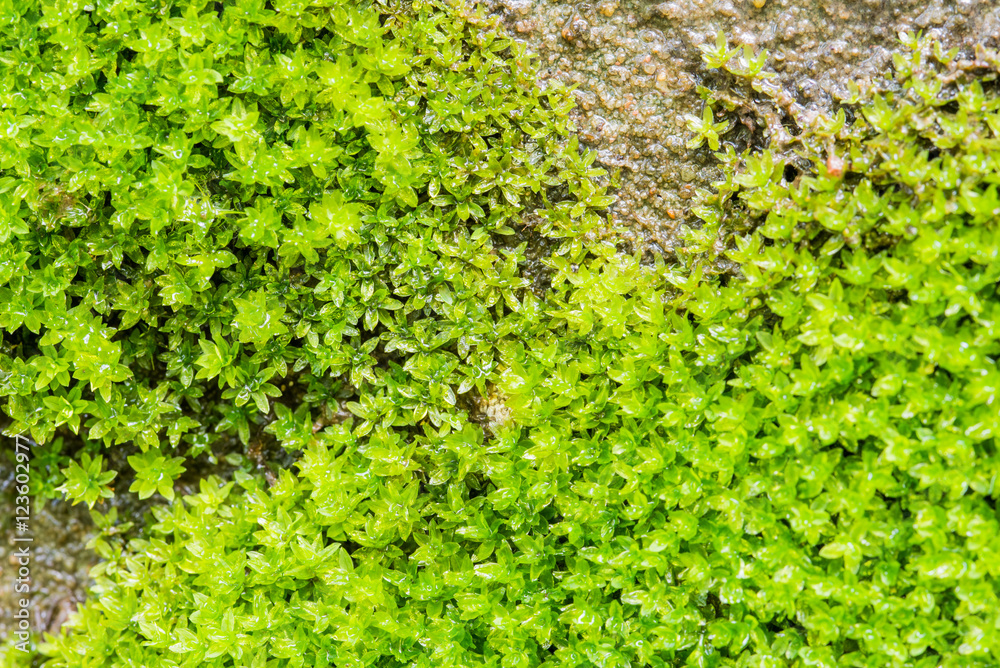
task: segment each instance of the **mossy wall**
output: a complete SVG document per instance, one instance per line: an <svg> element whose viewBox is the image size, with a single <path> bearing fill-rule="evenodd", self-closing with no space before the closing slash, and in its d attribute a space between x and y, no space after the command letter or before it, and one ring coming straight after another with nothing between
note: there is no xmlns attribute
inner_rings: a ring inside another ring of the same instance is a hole
<svg viewBox="0 0 1000 668"><path fill-rule="evenodd" d="M676 263L629 254L589 236L609 202L606 177L572 139L566 91L538 91L528 57L479 15L439 4L222 5L180 8L121 3L96 7L28 6L3 47L28 64L6 69L9 125L1 190L8 201L0 390L13 432L28 430L49 455L53 436L65 438L64 466L34 490L99 505L111 493L174 498L176 477L236 442L245 447L231 475L203 477L196 492L157 507L132 541L115 515L98 515L96 586L73 622L38 648L47 666L872 666L992 666L997 664L996 412L1000 257L997 151L1000 136L997 54L982 48L971 58L907 36L894 62L894 79L861 91L775 150L732 140L740 96L775 97L764 54L731 48L724 35L703 56L727 87L704 91L705 110L688 118L692 144L716 149L723 178L704 192ZM117 489L107 458L127 457L130 489ZM294 466L266 468L265 447L286 452Z"/></svg>

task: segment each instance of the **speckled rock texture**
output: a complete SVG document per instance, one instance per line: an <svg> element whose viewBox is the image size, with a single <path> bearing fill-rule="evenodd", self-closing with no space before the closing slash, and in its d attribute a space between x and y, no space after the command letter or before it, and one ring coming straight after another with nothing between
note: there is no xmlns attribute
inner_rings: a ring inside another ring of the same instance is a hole
<svg viewBox="0 0 1000 668"><path fill-rule="evenodd" d="M995 45L1000 35L1000 3L992 0L672 0L660 3L629 0L606 0L577 4L552 0L490 0L491 10L500 15L514 37L523 41L539 55L540 80L575 84L578 107L574 114L583 144L598 152L598 162L610 170L620 168L621 187L609 218L609 234L636 248L669 255L676 242L680 224L699 224L689 210L697 188L706 187L717 177L708 148L689 150L684 147L690 136L683 115L700 114L704 105L696 89L700 85L712 86L715 74L703 66L698 45L713 41L721 28L732 45L745 44L770 52L769 66L796 106L801 119L830 109L850 79L863 84L888 70L899 32L919 31L970 53L975 44Z"/></svg>
<svg viewBox="0 0 1000 668"><path fill-rule="evenodd" d="M67 503L54 501L47 504L35 504L30 521L30 535L33 540L29 545L31 589L30 594L22 594L15 591L14 587L20 565L15 551L26 544L12 542L16 533L13 520L14 496L12 475L0 481L0 509L3 518L0 523L3 539L0 543L0 608L4 613L0 619L0 639L6 639L16 625L13 615L18 608L17 601L25 596L30 600L31 626L34 631L57 631L84 598L89 581L88 572L98 558L84 547L93 533L92 522L85 506L72 507Z"/></svg>

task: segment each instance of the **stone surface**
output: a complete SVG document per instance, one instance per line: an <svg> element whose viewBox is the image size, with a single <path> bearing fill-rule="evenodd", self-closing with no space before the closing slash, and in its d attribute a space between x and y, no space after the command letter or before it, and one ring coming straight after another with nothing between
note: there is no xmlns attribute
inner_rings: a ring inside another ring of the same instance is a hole
<svg viewBox="0 0 1000 668"><path fill-rule="evenodd" d="M85 548L94 528L85 506L72 507L66 502L34 503L29 523L31 543L14 543L13 538L19 535L14 524L14 477L10 475L0 481L0 508L4 512L0 524L0 584L0 608L4 613L0 621L0 640L6 639L16 626L16 621L13 617L21 598L29 599L30 625L34 632L56 632L84 597L89 581L88 572L98 557ZM20 566L17 551L22 546L29 547L30 593L20 593L14 590Z"/></svg>
<svg viewBox="0 0 1000 668"><path fill-rule="evenodd" d="M578 107L573 114L584 145L598 152L598 163L611 170L621 169L619 200L611 209L608 233L639 248L669 254L681 223L698 224L689 211L697 187L705 187L717 176L709 150L684 148L690 136L683 118L685 114L700 115L703 105L696 86L710 84L714 74L702 65L698 45L714 40L719 28L729 36L730 42L769 50L769 66L806 116L828 110L850 79L863 83L887 71L900 32L920 30L951 45L970 50L976 42L994 45L1000 36L1000 8L994 0L670 0L661 3L630 0L607 0L591 3L568 3L555 0L488 0L489 5L511 29L511 34L539 55L541 83L556 80L575 85Z"/></svg>

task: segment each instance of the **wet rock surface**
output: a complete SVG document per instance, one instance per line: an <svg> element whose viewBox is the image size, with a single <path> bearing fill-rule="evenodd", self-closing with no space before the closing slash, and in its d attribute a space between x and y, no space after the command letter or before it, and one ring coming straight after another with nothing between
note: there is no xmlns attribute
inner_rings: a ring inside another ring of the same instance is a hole
<svg viewBox="0 0 1000 668"><path fill-rule="evenodd" d="M682 224L699 224L690 211L697 188L706 187L718 177L708 148L689 150L684 146L690 137L683 115L700 115L704 105L696 89L700 85L713 87L715 74L703 65L698 45L713 42L720 28L729 38L730 46L744 44L770 52L768 65L805 118L829 110L838 96L846 94L848 80L863 83L887 72L901 32L918 31L969 52L976 42L994 46L1000 35L1000 5L993 0L675 0L660 3L623 0L570 3L553 0L489 0L491 9L501 17L515 39L522 40L539 55L540 82L559 81L576 86L577 108L573 114L584 145L596 151L599 164L610 170L620 169L619 201L611 208L608 233L639 248L670 254Z"/></svg>
<svg viewBox="0 0 1000 668"><path fill-rule="evenodd" d="M3 513L0 523L0 588L0 608L4 613L0 620L0 640L8 638L18 625L13 615L19 609L18 600L28 598L31 629L36 632L56 632L83 599L89 582L89 570L97 561L97 556L84 547L95 530L85 505L74 506L60 501L34 502L29 522L30 532L22 535L17 532L14 517L15 495L13 476L9 474L0 483L0 507ZM20 566L18 549L27 546L29 555L30 593L15 592ZM30 537L31 543L13 541L15 536Z"/></svg>

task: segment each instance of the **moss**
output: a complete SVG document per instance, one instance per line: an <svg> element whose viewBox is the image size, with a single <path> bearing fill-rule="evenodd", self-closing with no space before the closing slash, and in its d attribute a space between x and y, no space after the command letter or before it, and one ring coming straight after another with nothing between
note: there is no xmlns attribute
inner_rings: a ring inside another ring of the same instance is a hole
<svg viewBox="0 0 1000 668"><path fill-rule="evenodd" d="M704 91L709 111L691 122L717 154L724 176L698 209L706 225L690 233L679 265L645 261L585 237L608 198L590 161L567 136L565 94L537 92L523 54L477 16L434 5L271 9L243 5L145 24L95 99L106 107L39 126L11 163L8 192L23 193L8 237L29 271L9 275L2 303L33 306L2 315L17 339L4 362L8 412L40 439L67 428L106 445L135 441L136 490L151 495L180 464L165 453L218 431L249 437L253 425L299 456L291 471L203 478L198 491L156 508L143 536L125 543L109 516L94 546L104 555L90 599L64 634L42 647L49 666L631 666L992 666L1000 659L995 583L1000 556L995 505L1000 237L997 232L998 57L984 50L971 64L909 37L883 90L858 91L835 117L800 123L801 133L770 149L741 139L738 152L713 112L738 92ZM150 147L124 148L119 158L142 176L85 216L33 192L76 193L72 185L21 187L34 163L70 170L93 150L87 123L134 100ZM766 96L765 55L731 52L723 37L705 56L748 92ZM527 278L526 247L498 241L537 216L535 233L555 240L540 297ZM165 68L205 89L204 98L130 89L130 67ZM93 52L114 53L115 28L108 19ZM470 420L472 408L486 404L504 419ZM95 383L93 358L117 366ZM30 55L46 64L57 51L37 48ZM48 25L49 9L24 25ZM226 103L209 93L226 83ZM223 48L238 33L243 50Z"/></svg>
<svg viewBox="0 0 1000 668"><path fill-rule="evenodd" d="M520 274L526 247L503 242L525 224L540 238L559 238L594 224L596 209L609 202L586 159L567 143L566 91L537 91L529 58L479 14L437 5L327 3L309 6L224 5L220 11L198 4L157 9L129 2L86 9L68 5L50 17L48 5L21 3L21 20L2 39L19 66L5 68L7 133L0 185L5 201L0 237L5 242L0 314L7 349L0 359L0 395L13 432L27 432L42 445L63 434L93 466L64 465L63 493L92 505L111 492L99 450L124 446L130 461L172 461L143 491L172 497L172 483L195 456L217 459L237 436L255 460L261 428L293 449L302 447L286 414L298 427L351 408L369 431L378 425L412 431L452 429L468 419L456 396L485 393L499 341L529 325L517 312L528 283Z"/></svg>

